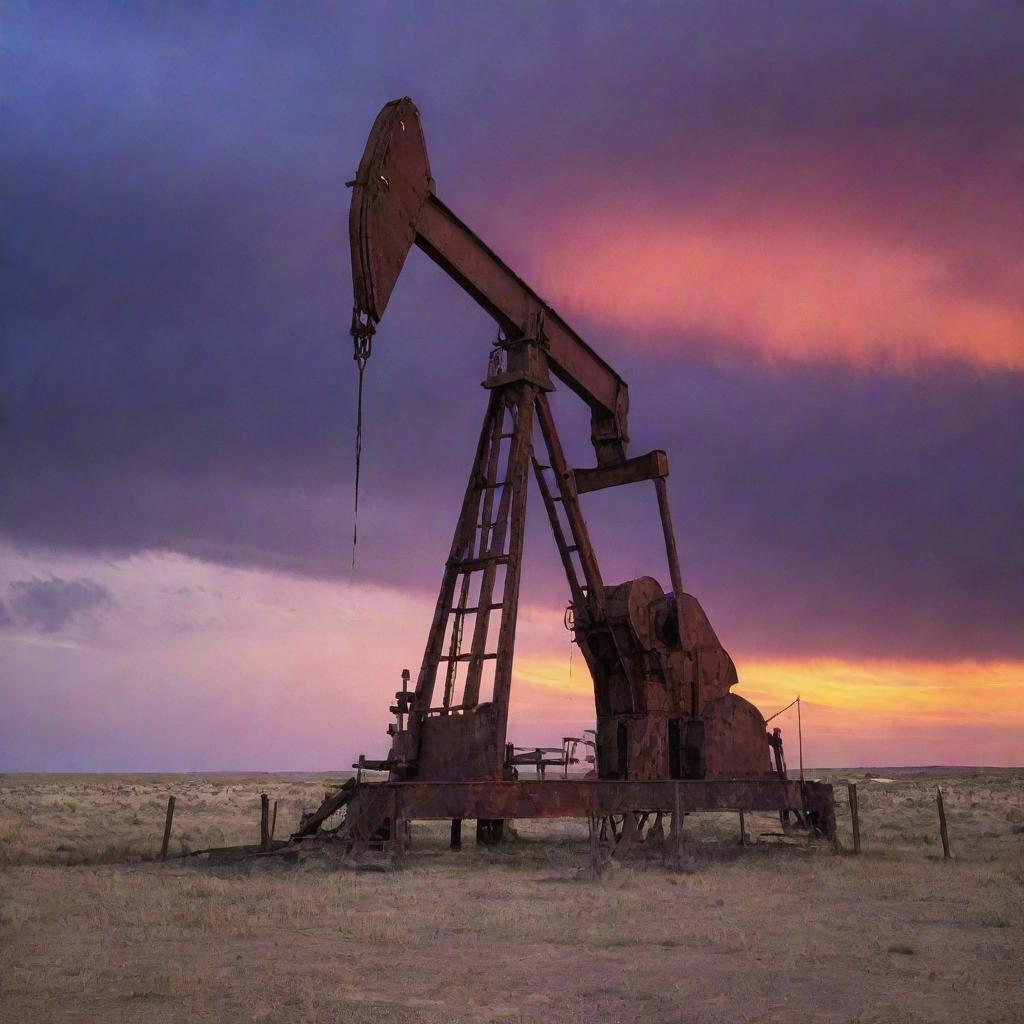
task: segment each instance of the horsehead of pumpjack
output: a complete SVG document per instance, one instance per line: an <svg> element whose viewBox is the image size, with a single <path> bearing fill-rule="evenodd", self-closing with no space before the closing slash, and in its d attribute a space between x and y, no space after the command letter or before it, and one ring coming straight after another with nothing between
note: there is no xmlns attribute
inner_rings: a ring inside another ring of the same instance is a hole
<svg viewBox="0 0 1024 1024"><path fill-rule="evenodd" d="M505 745L527 480L532 466L569 582L575 637L593 678L597 722L596 769L599 778L635 780L757 778L773 776L765 721L755 706L730 691L738 681L735 667L696 598L683 591L667 495L668 458L662 450L627 459L628 389L617 373L436 196L418 110L409 98L387 103L374 123L354 181L349 222L354 295L352 330L360 372L365 367L372 339L413 244L425 252L497 321L503 359L492 363L486 381L489 403L415 691L397 693L391 752L383 763L394 779L446 780L501 779L515 774ZM606 587L578 500L586 492L640 481L654 481L670 570L669 593L650 575ZM596 466L574 470L566 465L547 399L556 379L590 406ZM485 693L484 668L493 664L492 691ZM497 646L486 642L497 631Z"/></svg>

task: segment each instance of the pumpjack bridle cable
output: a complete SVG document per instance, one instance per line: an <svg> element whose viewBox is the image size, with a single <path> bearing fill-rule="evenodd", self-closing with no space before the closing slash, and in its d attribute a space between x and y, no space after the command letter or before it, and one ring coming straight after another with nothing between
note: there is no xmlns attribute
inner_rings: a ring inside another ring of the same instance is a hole
<svg viewBox="0 0 1024 1024"><path fill-rule="evenodd" d="M354 355L358 370L357 412L356 417L354 501L352 549L352 568L356 566L356 552L358 536L358 516L362 443L363 421L362 407L365 369L371 353L374 325L368 316L354 308L352 320L351 333L353 339Z"/></svg>

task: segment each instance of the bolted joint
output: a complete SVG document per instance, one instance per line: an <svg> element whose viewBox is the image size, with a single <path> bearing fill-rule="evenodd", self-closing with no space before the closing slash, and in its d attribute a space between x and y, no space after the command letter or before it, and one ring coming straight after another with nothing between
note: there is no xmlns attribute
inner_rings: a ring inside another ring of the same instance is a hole
<svg viewBox="0 0 1024 1024"><path fill-rule="evenodd" d="M554 391L554 386L551 381L547 357L541 342L530 336L522 336L496 342L489 359L486 379L482 383L485 388L492 389L520 382L529 383L543 391Z"/></svg>

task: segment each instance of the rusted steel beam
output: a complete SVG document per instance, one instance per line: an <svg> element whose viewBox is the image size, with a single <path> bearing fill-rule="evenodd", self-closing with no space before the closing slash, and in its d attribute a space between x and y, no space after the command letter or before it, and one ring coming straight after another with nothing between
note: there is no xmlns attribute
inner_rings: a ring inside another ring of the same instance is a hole
<svg viewBox="0 0 1024 1024"><path fill-rule="evenodd" d="M664 477L656 477L654 481L655 485L672 586L674 592L680 643L684 651L689 649L683 611L683 590L680 565L670 510L666 483ZM693 715L700 715L699 675L694 675L694 692L691 699Z"/></svg>
<svg viewBox="0 0 1024 1024"><path fill-rule="evenodd" d="M482 575L477 604L481 609L475 618L468 671L463 692L463 704L473 708L478 702L497 566L496 557L504 554L505 538L508 522L511 493L507 486L502 489L496 518L492 520L505 420L509 413L505 394L495 392L502 397L493 418L486 469L478 512L474 511L474 528L479 534L474 560L479 563Z"/></svg>
<svg viewBox="0 0 1024 1024"><path fill-rule="evenodd" d="M404 808L401 802L401 791L399 787L391 787L391 793L392 799L390 809L390 843L392 860L395 865L400 864L405 853L406 829L406 820L404 816Z"/></svg>
<svg viewBox="0 0 1024 1024"><path fill-rule="evenodd" d="M801 786L804 791L805 811L804 818L807 823L817 828L820 833L830 840L833 848L837 853L840 849L833 788L830 784L823 788L819 799L815 800L812 806L808 806L808 800L809 792L807 788L810 784L801 779ZM814 784L821 788L822 784Z"/></svg>
<svg viewBox="0 0 1024 1024"><path fill-rule="evenodd" d="M470 573L463 573L461 582L458 606L451 610L453 617L448 657L446 667L445 686L443 696L443 707L448 710L452 703L457 673L470 587ZM399 725L401 729L401 720Z"/></svg>
<svg viewBox="0 0 1024 1024"><path fill-rule="evenodd" d="M529 334L530 325L544 322L544 339L553 373L591 407L593 440L599 465L621 462L626 455L628 391L624 381L597 353L434 194L434 185L418 110L408 97L387 103L374 122L354 180L349 223L355 305L354 321L371 331L382 316L411 246L415 243L496 320L509 338Z"/></svg>
<svg viewBox="0 0 1024 1024"><path fill-rule="evenodd" d="M320 825L344 806L352 796L356 788L356 782L355 778L349 778L337 791L326 794L324 799L319 808L311 814L302 818L299 829L293 834L292 839L315 834L319 829Z"/></svg>
<svg viewBox="0 0 1024 1024"><path fill-rule="evenodd" d="M501 622L497 647L493 701L498 704L498 692L511 682L511 649L514 644L515 614L520 573L519 557L522 549L526 490L528 483L528 464L533 415L534 387L518 383L496 391L502 398L501 411L495 419L496 432L492 437L487 479L481 516L479 559L485 561L478 601L481 609L475 620L470 664L464 690L463 703L474 706L478 701L498 563L494 559L502 556L505 567ZM506 418L512 421L511 437L505 470L507 485L502 488L493 527L491 523L492 498L500 462L498 454ZM506 622L512 622L512 632L507 651L503 643L507 634ZM496 741L499 752L503 752L504 732L502 727Z"/></svg>
<svg viewBox="0 0 1024 1024"><path fill-rule="evenodd" d="M671 834L673 851L677 868L681 860L683 835L684 817L683 805L679 782L674 780L672 794L672 811Z"/></svg>
<svg viewBox="0 0 1024 1024"><path fill-rule="evenodd" d="M504 819L542 817L574 817L619 815L634 811L690 812L699 811L774 811L789 807L803 809L822 817L823 832L831 838L827 817L831 804L832 786L824 783L788 781L775 778L760 779L655 781L585 780L518 781L365 783L368 796L387 787L401 787L403 814L410 819Z"/></svg>
<svg viewBox="0 0 1024 1024"><path fill-rule="evenodd" d="M543 468L537 459L533 456L532 461L538 486L563 567L570 589L571 597L573 605L584 606L585 595L580 583L571 555L571 547L568 542L558 514L555 498L552 494Z"/></svg>
<svg viewBox="0 0 1024 1024"><path fill-rule="evenodd" d="M417 218L415 243L486 310L511 337L522 333L542 315L550 370L592 408L595 451L600 465L624 460L628 436L627 430L628 388L620 376L549 306L491 250L435 195L429 194L424 201Z"/></svg>
<svg viewBox="0 0 1024 1024"><path fill-rule="evenodd" d="M576 492L582 494L601 489L668 476L668 464L666 452L659 450L655 450L643 455L628 459L619 464L593 468L577 468L573 470Z"/></svg>
<svg viewBox="0 0 1024 1024"><path fill-rule="evenodd" d="M622 831L614 850L614 854L623 854L639 841L641 833L634 812L628 811L623 814L623 824Z"/></svg>
<svg viewBox="0 0 1024 1024"><path fill-rule="evenodd" d="M599 618L604 615L605 588L587 526L579 505L573 474L566 461L547 397L543 392L537 394L536 406L537 418L545 443L559 493L587 587L587 601L592 617Z"/></svg>
<svg viewBox="0 0 1024 1024"><path fill-rule="evenodd" d="M602 870L598 830L598 825L595 817L592 813L587 815L588 824L591 876L593 880L597 880L601 877Z"/></svg>
<svg viewBox="0 0 1024 1024"><path fill-rule="evenodd" d="M456 563L472 552L480 500L480 479L485 477L493 424L501 409L501 397L495 392L491 392L460 514L445 570L415 690L415 703L418 710L431 706L439 661L441 656L447 623L459 574ZM420 713L414 713L410 715L409 726L414 746L419 731Z"/></svg>
<svg viewBox="0 0 1024 1024"><path fill-rule="evenodd" d="M508 461L509 487L504 490L511 495L508 554L502 603L503 607L497 642L497 653L492 700L497 711L495 745L497 760L495 768L498 774L502 773L511 687L524 538L535 400L539 390L528 383L514 387L512 393L516 399L515 419L516 424ZM481 603L490 602L490 596L481 593Z"/></svg>

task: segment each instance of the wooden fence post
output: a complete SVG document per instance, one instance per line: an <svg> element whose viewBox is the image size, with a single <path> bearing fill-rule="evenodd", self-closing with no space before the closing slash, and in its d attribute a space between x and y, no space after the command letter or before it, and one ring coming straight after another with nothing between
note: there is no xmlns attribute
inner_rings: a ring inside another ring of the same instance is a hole
<svg viewBox="0 0 1024 1024"><path fill-rule="evenodd" d="M854 853L861 854L861 840L859 818L859 807L857 785L856 783L848 783L848 795L851 814L853 835Z"/></svg>
<svg viewBox="0 0 1024 1024"><path fill-rule="evenodd" d="M261 805L260 838L260 851L268 851L270 847L269 820L269 799L267 793L261 793L260 797Z"/></svg>
<svg viewBox="0 0 1024 1024"><path fill-rule="evenodd" d="M937 803L940 826L940 833L943 849L943 853L944 859L951 859L951 856L947 825L941 788L937 788Z"/></svg>
<svg viewBox="0 0 1024 1024"><path fill-rule="evenodd" d="M173 815L175 806L175 798L172 794L168 799L163 837L160 855L160 861L166 861L171 833Z"/></svg>
<svg viewBox="0 0 1024 1024"><path fill-rule="evenodd" d="M270 825L269 837L272 844L276 829L276 821L278 805L278 801L276 799L273 803Z"/></svg>
<svg viewBox="0 0 1024 1024"><path fill-rule="evenodd" d="M740 845L742 846L746 845L746 837L745 814L742 808L739 812L740 834Z"/></svg>

